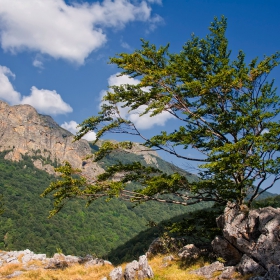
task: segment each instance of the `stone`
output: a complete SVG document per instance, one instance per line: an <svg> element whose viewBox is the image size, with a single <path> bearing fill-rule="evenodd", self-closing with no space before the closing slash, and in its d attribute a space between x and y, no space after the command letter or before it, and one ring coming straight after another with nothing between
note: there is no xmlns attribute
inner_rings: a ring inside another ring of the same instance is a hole
<svg viewBox="0 0 280 280"><path fill-rule="evenodd" d="M80 258L76 256L68 255L66 256L65 257L65 261L69 264L75 264L80 262Z"/></svg>
<svg viewBox="0 0 280 280"><path fill-rule="evenodd" d="M175 260L174 259L173 255L169 255L163 258L163 262L171 261Z"/></svg>
<svg viewBox="0 0 280 280"><path fill-rule="evenodd" d="M64 254L60 254L56 253L57 254L54 254L53 258L50 258L46 266L45 265L45 269L63 269L69 266L67 262Z"/></svg>
<svg viewBox="0 0 280 280"><path fill-rule="evenodd" d="M114 268L110 273L109 275L110 279L111 280L122 280L123 274L122 269L123 268L119 266L119 267Z"/></svg>
<svg viewBox="0 0 280 280"><path fill-rule="evenodd" d="M265 276L265 280L280 280L280 265L271 265L273 266L269 267L267 274Z"/></svg>
<svg viewBox="0 0 280 280"><path fill-rule="evenodd" d="M149 278L153 278L154 276L152 269L149 265L147 259L146 255L143 255L139 257L139 261L138 262L135 260L130 263L127 264L125 268L124 275L124 279L127 280L136 280L136 279L140 280Z"/></svg>
<svg viewBox="0 0 280 280"><path fill-rule="evenodd" d="M224 238L220 236L216 236L212 242L211 243L213 250L213 252L224 260L225 260L225 264L228 266L232 266L237 265L240 261L242 257L242 253L239 251Z"/></svg>
<svg viewBox="0 0 280 280"><path fill-rule="evenodd" d="M189 244L180 249L178 255L181 259L188 260L194 260L199 258L200 256L200 250L193 244Z"/></svg>
<svg viewBox="0 0 280 280"><path fill-rule="evenodd" d="M240 262L236 267L237 271L241 273L243 275L252 274L257 276L258 275L265 275L266 271L263 267L256 262L245 254L244 254Z"/></svg>
<svg viewBox="0 0 280 280"><path fill-rule="evenodd" d="M258 209L250 210L250 211L245 207L236 205L233 203L229 203L225 209L224 214L217 218L217 223L223 230L223 238L228 242L242 254L247 256L267 271L273 266L278 267L280 263L280 208L267 207ZM241 269L245 274L246 269ZM234 254L232 254L232 258L234 258ZM230 253L228 257L230 259Z"/></svg>
<svg viewBox="0 0 280 280"><path fill-rule="evenodd" d="M139 270L139 263L136 260L132 261L133 262L127 264L125 268L124 275L124 279L127 280L135 280L137 275L137 271Z"/></svg>
<svg viewBox="0 0 280 280"><path fill-rule="evenodd" d="M141 280L139 279L153 278L154 276L152 269L149 265L148 262L147 257L144 255L143 255L139 257L139 261L138 262L139 266L138 279Z"/></svg>
<svg viewBox="0 0 280 280"><path fill-rule="evenodd" d="M202 267L198 269L191 271L191 273L192 273L203 276L209 279L212 278L213 274L218 271L223 271L224 269L224 264L217 261L207 266Z"/></svg>
<svg viewBox="0 0 280 280"><path fill-rule="evenodd" d="M236 268L233 266L227 266L226 268L225 266L223 272L219 275L217 279L219 280L226 279L234 279L233 275L236 273Z"/></svg>
<svg viewBox="0 0 280 280"><path fill-rule="evenodd" d="M19 264L20 263L17 258L13 256L14 257L7 258L6 262L12 264Z"/></svg>

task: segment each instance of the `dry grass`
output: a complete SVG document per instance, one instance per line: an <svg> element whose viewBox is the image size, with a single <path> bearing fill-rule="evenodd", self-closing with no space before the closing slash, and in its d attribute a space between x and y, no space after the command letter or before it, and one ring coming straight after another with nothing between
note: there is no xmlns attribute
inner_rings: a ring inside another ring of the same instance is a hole
<svg viewBox="0 0 280 280"><path fill-rule="evenodd" d="M0 269L0 275L2 276L6 276L11 274L15 271L19 271L23 269L23 268L22 264L7 264L3 266Z"/></svg>
<svg viewBox="0 0 280 280"><path fill-rule="evenodd" d="M94 266L86 268L82 265L74 265L63 270L57 269L59 270L48 270L41 268L37 270L32 270L23 272L23 274L14 279L21 280L100 280L103 276L108 276L113 267L109 265L99 266Z"/></svg>
<svg viewBox="0 0 280 280"><path fill-rule="evenodd" d="M50 270L44 269L44 264L37 260L28 263L28 267L33 266L38 268L35 270L30 270L21 264L7 264L0 268L0 278L4 278L16 271L22 271L21 275L12 279L21 280L99 280L106 276L109 280L109 274L114 267L110 265L97 265L89 267L85 267L84 265L73 265L65 269ZM180 260L164 261L164 256L157 256L148 261L153 270L155 276L154 280L204 280L205 278L191 273L191 271L208 264L201 259L194 264L190 265L183 264ZM235 279L249 280L249 277L241 277L236 274ZM126 263L123 263L121 266L124 270ZM216 273L213 278L214 279L221 273Z"/></svg>
<svg viewBox="0 0 280 280"><path fill-rule="evenodd" d="M149 263L153 270L155 276L154 280L187 280L185 279L192 280L203 280L206 278L193 274L191 274L190 271L198 268L202 266L202 264L200 261L193 265L186 268L182 265L180 261L163 261L163 256L157 256L153 258L153 259L149 261ZM206 265L205 262L204 265Z"/></svg>
<svg viewBox="0 0 280 280"><path fill-rule="evenodd" d="M21 275L13 278L19 280L99 280L106 275L108 278L110 271L114 268L110 265L98 265L86 268L82 265L74 265L63 270L50 270L44 269L42 263L39 261L33 261L28 263L29 266L35 266L38 268L35 270L29 270L21 264L7 264L0 268L0 278L4 278L9 275L16 271L21 271L22 273Z"/></svg>

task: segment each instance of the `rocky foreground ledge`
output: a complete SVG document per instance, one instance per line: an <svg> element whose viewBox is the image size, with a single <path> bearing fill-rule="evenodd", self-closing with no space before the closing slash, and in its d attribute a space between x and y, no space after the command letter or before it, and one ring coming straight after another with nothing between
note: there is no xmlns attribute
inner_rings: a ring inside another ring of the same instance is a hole
<svg viewBox="0 0 280 280"><path fill-rule="evenodd" d="M153 272L151 268L148 264L147 257L144 255L139 257L139 261L134 260L133 262L127 264L124 270L120 267L113 268L112 263L106 260L101 259L88 255L84 257L80 257L69 255L65 256L65 255L61 253L57 253L51 258L47 258L45 254L36 254L28 249L21 251L8 251L10 252L2 251L0 253L0 267L8 265L22 265L22 270L17 270L10 274L3 277L8 279L17 277L24 273L24 271L37 270L43 266L44 269L64 269L72 265L78 264L82 265L86 268L93 266L101 266L107 265L112 266L112 270L109 276L109 280L119 280L124 279L128 280L141 279L154 278ZM106 276L99 280L108 280Z"/></svg>

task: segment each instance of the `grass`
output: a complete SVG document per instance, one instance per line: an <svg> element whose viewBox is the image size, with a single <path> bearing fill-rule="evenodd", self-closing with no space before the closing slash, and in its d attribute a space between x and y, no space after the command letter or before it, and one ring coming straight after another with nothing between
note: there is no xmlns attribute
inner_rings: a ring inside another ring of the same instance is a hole
<svg viewBox="0 0 280 280"><path fill-rule="evenodd" d="M180 261L163 261L163 256L157 256L150 260L149 263L153 270L155 276L154 280L186 280L184 279L193 280L203 280L206 278L193 274L191 274L190 271L198 268L201 267L201 263L197 263L186 268L183 267Z"/></svg>
<svg viewBox="0 0 280 280"><path fill-rule="evenodd" d="M28 262L28 266L34 265L38 268L35 270L30 270L21 264L9 264L5 265L0 268L0 278L4 278L16 271L22 271L22 275L12 278L18 280L99 280L106 276L109 279L109 273L115 268L111 265L98 265L87 267L77 264L73 265L62 270L63 269L52 270L44 269L44 265L39 260ZM167 261L163 258L166 256L157 256L149 260L149 264L152 268L154 273L154 280L203 280L206 278L191 273L191 271L210 264L202 259L198 259L195 263L187 265L179 260ZM234 279L247 280L250 278L248 277L242 277L236 274ZM215 279L220 274L219 272L214 275L212 279ZM121 265L124 272L126 263Z"/></svg>

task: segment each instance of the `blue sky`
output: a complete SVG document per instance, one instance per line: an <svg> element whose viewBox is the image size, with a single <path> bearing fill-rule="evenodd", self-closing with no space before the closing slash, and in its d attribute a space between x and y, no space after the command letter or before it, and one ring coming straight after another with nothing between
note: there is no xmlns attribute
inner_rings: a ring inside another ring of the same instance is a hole
<svg viewBox="0 0 280 280"><path fill-rule="evenodd" d="M102 0L98 1L88 0L67 1L61 0L0 0L0 98L12 105L26 103L33 105L40 113L49 114L60 124L74 132L76 124L98 112L102 94L109 84L118 83L114 75L119 71L114 65L108 65L108 58L122 52L130 52L140 48L140 37L160 46L170 42L170 51L179 52L192 33L202 37L208 33L208 26L215 16L225 15L228 19L227 37L234 56L241 49L246 53L248 61L256 56L270 55L280 49L280 2L275 0L262 1L256 0L172 0ZM152 120L146 119L137 120L143 132L147 135L174 127L174 121L164 117ZM275 69L271 75L276 81L276 85L280 85L280 69Z"/></svg>

